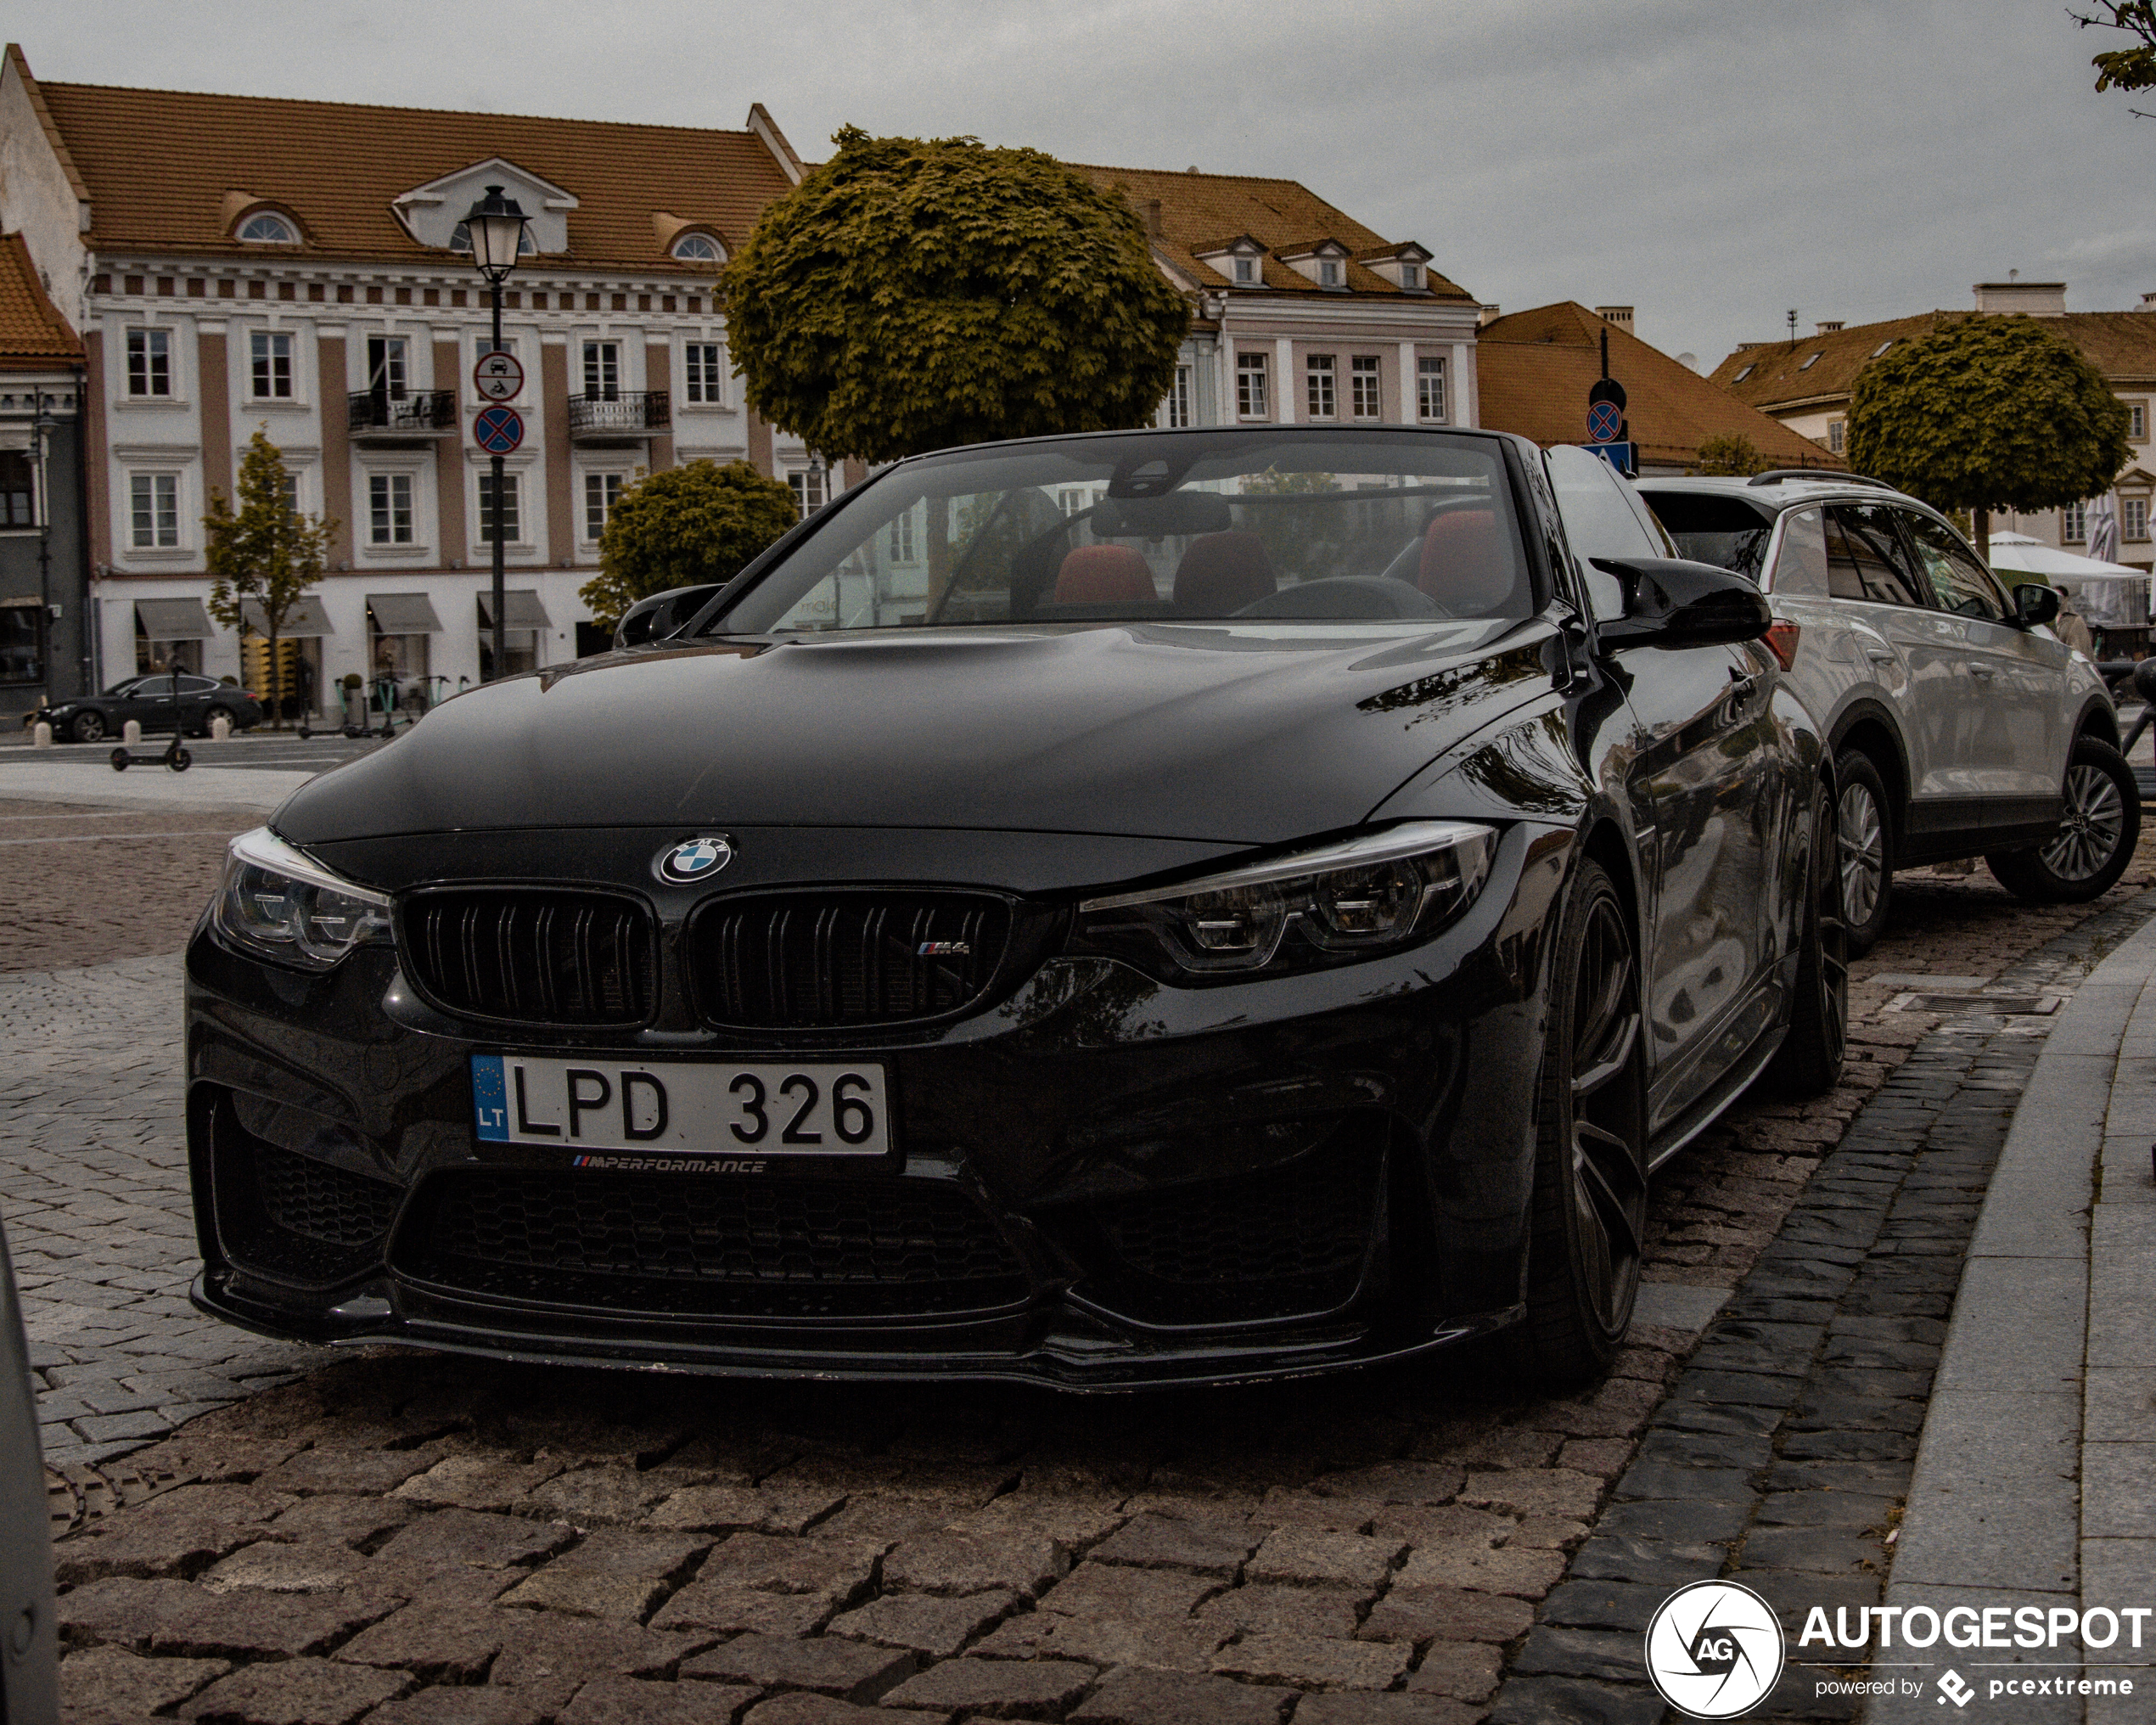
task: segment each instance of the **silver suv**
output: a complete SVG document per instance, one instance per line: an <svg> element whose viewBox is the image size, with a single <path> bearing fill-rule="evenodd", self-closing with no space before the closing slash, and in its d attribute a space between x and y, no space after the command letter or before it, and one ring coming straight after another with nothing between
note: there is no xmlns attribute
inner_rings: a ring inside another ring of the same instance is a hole
<svg viewBox="0 0 2156 1725"><path fill-rule="evenodd" d="M2107 690L2094 666L2045 627L2057 615L2057 593L2040 585L2004 589L1945 519L1919 501L1862 477L1783 472L1751 478L1647 479L1638 487L1684 556L1741 573L1759 582L1777 617L1775 645L1794 685L1836 750L1844 892L1852 952L1867 951L1884 929L1895 869L1982 854L2000 883L2032 902L2084 901L2108 890L2129 862L2139 834L2140 801Z"/></svg>

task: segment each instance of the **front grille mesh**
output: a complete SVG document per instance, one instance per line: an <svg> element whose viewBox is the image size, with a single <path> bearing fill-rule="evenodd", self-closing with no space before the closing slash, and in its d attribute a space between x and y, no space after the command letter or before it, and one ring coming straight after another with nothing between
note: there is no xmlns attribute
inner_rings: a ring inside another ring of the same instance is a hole
<svg viewBox="0 0 2156 1725"><path fill-rule="evenodd" d="M262 1207L272 1222L290 1233L340 1246L356 1247L378 1242L390 1230L401 1194L397 1188L331 1166L312 1158L262 1144L255 1150L254 1172Z"/></svg>
<svg viewBox="0 0 2156 1725"><path fill-rule="evenodd" d="M1004 902L985 896L953 892L847 891L722 900L701 910L690 925L689 951L698 1007L705 1021L730 1027L807 1029L901 1023L955 1013L974 1003L989 988L1010 936L1011 916Z"/></svg>
<svg viewBox="0 0 2156 1725"><path fill-rule="evenodd" d="M656 992L656 963L648 913L640 904L609 895L550 891L461 890L418 894L404 907L403 958L422 991L454 1013L528 1023L582 1026L624 1026L641 1024L651 1016Z"/></svg>
<svg viewBox="0 0 2156 1725"><path fill-rule="evenodd" d="M989 1216L967 1193L946 1183L905 1178L769 1179L738 1183L719 1176L481 1170L443 1172L427 1184L394 1252L397 1270L438 1287L498 1297L649 1312L812 1317L979 1310L1025 1298L1028 1285L1021 1261Z"/></svg>

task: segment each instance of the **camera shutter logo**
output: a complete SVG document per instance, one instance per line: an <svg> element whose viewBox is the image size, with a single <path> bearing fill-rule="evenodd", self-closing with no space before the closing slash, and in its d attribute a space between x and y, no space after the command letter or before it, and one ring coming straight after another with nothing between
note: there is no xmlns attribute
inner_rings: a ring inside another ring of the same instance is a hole
<svg viewBox="0 0 2156 1725"><path fill-rule="evenodd" d="M1785 1653L1784 1635L1771 1605L1757 1593L1738 1583L1706 1580L1680 1589L1662 1604L1648 1627L1644 1661L1655 1688L1670 1705L1688 1717L1712 1720L1733 1719L1760 1704L1771 1692L1782 1672Z"/></svg>
<svg viewBox="0 0 2156 1725"><path fill-rule="evenodd" d="M724 835L705 834L683 841L661 851L653 864L657 878L670 884L693 884L710 877L725 868L733 857L730 842Z"/></svg>

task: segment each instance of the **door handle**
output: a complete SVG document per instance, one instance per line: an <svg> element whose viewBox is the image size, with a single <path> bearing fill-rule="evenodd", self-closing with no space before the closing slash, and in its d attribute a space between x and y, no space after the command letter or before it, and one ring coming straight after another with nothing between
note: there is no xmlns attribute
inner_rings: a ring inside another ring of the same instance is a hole
<svg viewBox="0 0 2156 1725"><path fill-rule="evenodd" d="M1972 664L1968 668L1972 677L1987 682L1992 680L1996 675L1995 668L1985 665Z"/></svg>
<svg viewBox="0 0 2156 1725"><path fill-rule="evenodd" d="M1897 656L1891 649L1868 647L1865 649L1866 656L1873 662L1883 666L1895 663Z"/></svg>

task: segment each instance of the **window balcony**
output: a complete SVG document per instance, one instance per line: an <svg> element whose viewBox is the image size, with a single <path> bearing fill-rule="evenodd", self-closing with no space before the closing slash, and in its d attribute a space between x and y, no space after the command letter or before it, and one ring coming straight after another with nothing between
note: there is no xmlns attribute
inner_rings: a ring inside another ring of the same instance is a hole
<svg viewBox="0 0 2156 1725"><path fill-rule="evenodd" d="M568 427L572 440L596 440L626 437L642 438L671 430L671 391L620 392L610 396L592 395L572 396L568 402Z"/></svg>
<svg viewBox="0 0 2156 1725"><path fill-rule="evenodd" d="M455 391L444 391L396 393L385 391L356 393L348 396L348 430L351 435L363 439L441 437L456 434L460 430Z"/></svg>

